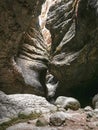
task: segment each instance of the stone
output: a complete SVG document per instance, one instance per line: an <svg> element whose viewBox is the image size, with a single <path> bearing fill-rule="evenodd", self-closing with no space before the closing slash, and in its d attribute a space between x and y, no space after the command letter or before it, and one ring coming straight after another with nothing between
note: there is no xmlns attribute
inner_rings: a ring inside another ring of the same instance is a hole
<svg viewBox="0 0 98 130"><path fill-rule="evenodd" d="M58 128L55 128L51 127L53 128L47 127L36 127L26 123L21 123L17 124L6 129L7 130L58 130Z"/></svg>
<svg viewBox="0 0 98 130"><path fill-rule="evenodd" d="M97 119L98 119L98 109L94 109L94 112Z"/></svg>
<svg viewBox="0 0 98 130"><path fill-rule="evenodd" d="M79 101L74 98L70 97L59 96L56 100L55 103L55 105L62 107L66 109L78 110L80 108L80 104Z"/></svg>
<svg viewBox="0 0 98 130"><path fill-rule="evenodd" d="M83 109L86 111L93 111L92 107L91 106L87 106Z"/></svg>
<svg viewBox="0 0 98 130"><path fill-rule="evenodd" d="M46 81L46 85L48 90L48 96L47 94L48 99L50 102L54 102L53 99L54 101L54 97L56 90L56 89L58 86L58 82L59 82L53 75L49 74L46 76L47 83Z"/></svg>
<svg viewBox="0 0 98 130"><path fill-rule="evenodd" d="M49 122L47 121L48 120L43 117L40 118L38 118L36 122L36 126L40 126L38 127L43 126L48 126Z"/></svg>
<svg viewBox="0 0 98 130"><path fill-rule="evenodd" d="M94 113L90 111L86 113L87 115L88 120L89 119L93 117L94 115Z"/></svg>
<svg viewBox="0 0 98 130"><path fill-rule="evenodd" d="M64 124L65 122L66 117L64 112L57 112L55 113L50 116L50 125L55 126L60 126Z"/></svg>
<svg viewBox="0 0 98 130"><path fill-rule="evenodd" d="M22 115L26 115L27 116L31 114L35 114L42 115L40 114L50 113L57 110L56 106L55 106L51 104L43 97L38 96L30 94L18 94L6 95L2 93L1 95L0 93L0 124L1 124L7 120L9 119L10 120L17 117L22 114Z"/></svg>
<svg viewBox="0 0 98 130"><path fill-rule="evenodd" d="M97 94L93 97L92 102L93 106L96 110L98 107L98 94Z"/></svg>
<svg viewBox="0 0 98 130"><path fill-rule="evenodd" d="M64 1L66 0L62 0L50 7L48 14L46 25L47 29L50 31L52 40L51 49L51 58L49 62L49 70L52 75L56 78L58 79L59 83L54 97L56 98L61 95L63 96L74 97L80 100L83 106L87 103L88 105L90 99L91 99L94 94L98 93L97 85L98 83L98 61L97 63L98 55L98 38L96 34L98 34L98 30L95 29L98 28L98 18L96 14L98 14L98 11L97 0L85 0L87 1L81 0L70 0Z"/></svg>
<svg viewBox="0 0 98 130"><path fill-rule="evenodd" d="M51 34L52 42L49 52L47 48L46 42L42 34L42 31L39 24L39 16L41 12L42 5L46 0L37 0L33 2L30 0L27 1L23 0L13 0L15 1L8 0L8 2L4 1L0 3L0 90L1 90L8 94L23 93L30 93L38 95L47 97L48 91L46 85L46 74L48 69L51 74L58 80L58 83L53 86L52 82L48 84L48 88L53 88L57 89L51 95L56 99L59 95L71 97L74 97L83 103L83 104L88 103L94 94L98 93L97 85L98 83L98 36L97 38L98 30L98 11L97 0L64 0L55 1L49 10L47 17L46 26L49 30ZM15 113L13 109L13 114Z"/></svg>
<svg viewBox="0 0 98 130"><path fill-rule="evenodd" d="M41 32L41 29L39 25L39 20L38 18L41 12L42 4L46 1L44 0L39 0L35 1L29 0L28 1L22 0L16 0L12 1L8 0L6 3L6 1L0 2L0 53L0 90L5 92L6 94L25 93L35 94L37 95L46 96L47 94L47 89L45 83L45 79L47 68L48 56L47 49L43 36Z"/></svg>

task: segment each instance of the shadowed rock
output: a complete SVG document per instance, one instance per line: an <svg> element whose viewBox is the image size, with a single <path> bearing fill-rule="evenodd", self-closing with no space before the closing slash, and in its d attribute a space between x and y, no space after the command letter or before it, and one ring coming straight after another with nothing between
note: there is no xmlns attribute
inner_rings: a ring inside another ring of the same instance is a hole
<svg viewBox="0 0 98 130"><path fill-rule="evenodd" d="M78 110L80 108L80 104L79 101L71 97L67 97L61 96L57 98L55 102L55 105L60 106L66 109L67 111L67 109Z"/></svg>
<svg viewBox="0 0 98 130"><path fill-rule="evenodd" d="M38 17L40 15L42 4L46 1L42 0L33 1L31 0L6 0L0 3L0 89L6 93L33 93L38 95L47 96L47 89L45 83L45 79L47 68L50 72L59 82L55 85L56 91L55 98L60 95L69 96L77 98L83 102L88 102L98 91L97 87L98 83L98 35L97 37L98 31L98 0L61 0L55 3L50 9L48 14L47 23L47 27L51 33L52 43L51 48L51 52L49 53L40 29ZM52 86L52 84L48 84L48 86Z"/></svg>
<svg viewBox="0 0 98 130"><path fill-rule="evenodd" d="M44 2L44 0L38 0L34 1L30 0L26 1L27 0L6 0L2 2L0 2L0 90L1 90L7 93L35 93L35 94L44 96L47 95L47 90L45 84L45 77L47 68L47 64L48 56L46 46L45 46L43 37L40 30L38 18L41 12L41 7Z"/></svg>
<svg viewBox="0 0 98 130"><path fill-rule="evenodd" d="M97 86L98 84L98 35L98 18L97 13L98 15L98 9L97 0L67 0L60 0L62 1L52 6L48 14L47 23L47 28L50 30L52 39L51 51L51 55L49 67L50 73L51 73L60 81L56 91L56 97L59 95L73 96L74 97L85 103L90 101L92 96L98 92Z"/></svg>

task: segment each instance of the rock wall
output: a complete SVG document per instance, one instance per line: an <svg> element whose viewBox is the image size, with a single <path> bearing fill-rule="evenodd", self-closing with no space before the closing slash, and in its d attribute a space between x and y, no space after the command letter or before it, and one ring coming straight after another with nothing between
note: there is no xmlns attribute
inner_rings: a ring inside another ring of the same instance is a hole
<svg viewBox="0 0 98 130"><path fill-rule="evenodd" d="M38 21L38 17L41 12L41 8L43 3L44 3L44 0L35 0L37 1L31 0L27 0L29 1L23 0L5 0L2 2L1 0L0 5L0 90L1 90L7 93L34 93L43 95L44 94L42 84L44 87L45 78L43 83L43 79L46 72L47 65L46 64L47 60L48 59L43 56L47 57L46 52L47 51L45 47L43 37L40 31L39 23ZM36 69L40 66L42 72L37 72L41 70L39 69ZM39 87L38 92L36 92L36 87ZM42 76L39 75L42 73ZM45 61L45 66L44 64Z"/></svg>
<svg viewBox="0 0 98 130"><path fill-rule="evenodd" d="M49 11L47 21L47 28L50 30L52 39L51 54L50 62L49 67L50 71L60 82L59 81L59 86L56 91L56 96L61 95L73 96L79 98L84 98L84 102L88 96L90 100L91 98L94 94L98 92L97 86L98 84L98 80L97 82L98 76L98 36L97 38L98 32L98 11L97 13L98 7L97 5L98 1L96 0L95 1L89 0L60 0L62 1L52 6Z"/></svg>
<svg viewBox="0 0 98 130"><path fill-rule="evenodd" d="M33 93L38 95L47 96L47 89L45 83L46 83L45 79L47 68L51 74L55 77L57 84L54 86L58 86L57 88L55 98L59 95L74 96L74 97L86 100L86 98L91 98L98 92L97 88L98 82L98 37L97 38L98 30L98 0L65 0L53 1L54 3L49 10L46 25L51 34L52 42L50 53L44 39L48 37L43 37L42 32L40 28L38 18L41 12L42 5L46 0L36 0L38 1L31 0L25 1L27 0L5 0L2 2L0 2L0 90L1 90L8 94L13 93Z"/></svg>

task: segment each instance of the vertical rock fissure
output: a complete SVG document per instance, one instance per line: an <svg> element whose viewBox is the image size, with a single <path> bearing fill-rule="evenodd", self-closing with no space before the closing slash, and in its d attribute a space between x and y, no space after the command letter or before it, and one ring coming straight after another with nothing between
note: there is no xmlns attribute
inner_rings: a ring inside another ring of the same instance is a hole
<svg viewBox="0 0 98 130"><path fill-rule="evenodd" d="M39 17L39 22L42 32L46 45L49 46L51 43L51 36L49 30L47 30L46 26L45 28L46 23L47 15L50 5L49 1L46 0L44 4L43 3L41 13Z"/></svg>
<svg viewBox="0 0 98 130"><path fill-rule="evenodd" d="M50 7L56 3L60 1L61 0L46 0L44 4L42 6L41 13L39 17L39 25L40 25L43 37L44 37L45 43L47 46L48 51L50 51L51 46L52 42L51 34L49 29L47 29L46 25L47 17Z"/></svg>

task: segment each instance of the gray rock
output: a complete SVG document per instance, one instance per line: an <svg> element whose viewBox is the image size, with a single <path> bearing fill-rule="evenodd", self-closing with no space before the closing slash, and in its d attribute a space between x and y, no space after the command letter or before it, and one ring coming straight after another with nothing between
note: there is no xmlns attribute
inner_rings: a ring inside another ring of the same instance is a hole
<svg viewBox="0 0 98 130"><path fill-rule="evenodd" d="M97 119L98 119L98 109L94 109L94 112Z"/></svg>
<svg viewBox="0 0 98 130"><path fill-rule="evenodd" d="M96 109L98 108L94 109L94 111L97 115L98 113L98 109Z"/></svg>
<svg viewBox="0 0 98 130"><path fill-rule="evenodd" d="M98 28L98 18L96 15L96 11L98 15L98 11L97 0L61 0L61 1L52 6L49 11L47 21L47 27L51 33L52 42L51 47L51 51L52 57L49 64L49 69L52 74L59 80L59 87L57 88L55 96L57 97L61 95L65 95L70 97L72 95L83 102L83 101L87 103L89 99L89 96L92 96L93 94L98 92L97 86L98 82L98 39L97 34L98 36L98 30L95 29ZM74 11L73 9L74 6ZM91 26L94 25L96 26Z"/></svg>
<svg viewBox="0 0 98 130"><path fill-rule="evenodd" d="M56 126L60 126L64 124L65 122L66 117L64 112L57 112L53 114L50 116L50 125Z"/></svg>
<svg viewBox="0 0 98 130"><path fill-rule="evenodd" d="M87 116L88 119L92 118L94 115L95 114L91 111L87 111L89 112L86 112Z"/></svg>
<svg viewBox="0 0 98 130"><path fill-rule="evenodd" d="M52 112L57 110L56 106L55 106L51 104L43 97L38 96L29 94L20 94L6 95L2 93L2 95L0 92L0 124L6 121L6 119L9 119L17 117L20 114L28 115L32 113L36 113L40 114Z"/></svg>
<svg viewBox="0 0 98 130"><path fill-rule="evenodd" d="M86 111L92 111L93 110L91 106L87 106L83 109Z"/></svg>
<svg viewBox="0 0 98 130"><path fill-rule="evenodd" d="M98 109L98 94L97 94L93 97L92 102L92 103L95 109Z"/></svg>
<svg viewBox="0 0 98 130"><path fill-rule="evenodd" d="M39 0L35 1L29 0L28 1L22 0L13 0L15 1L8 0L7 2L5 1L0 2L0 53L0 64L0 90L3 91L8 94L23 93L27 93L34 94L42 96L46 96L47 95L47 91L45 83L45 78L47 69L47 65L48 57L47 50L43 36L40 29L39 22L38 18L41 12L42 4L46 1L44 0Z"/></svg>
<svg viewBox="0 0 98 130"><path fill-rule="evenodd" d="M32 126L32 123L31 125L26 123L20 123L18 124L17 124L6 129L7 130L58 130L58 128L56 128L50 127L52 128L48 127L38 127Z"/></svg>
<svg viewBox="0 0 98 130"><path fill-rule="evenodd" d="M57 106L60 106L66 109L78 110L80 108L80 104L79 101L74 98L70 97L59 96L56 100L55 103Z"/></svg>
<svg viewBox="0 0 98 130"><path fill-rule="evenodd" d="M42 117L38 119L37 118L36 125L37 126L47 126L49 124L48 120L43 117Z"/></svg>
<svg viewBox="0 0 98 130"><path fill-rule="evenodd" d="M53 100L54 94L55 96L56 89L58 86L58 82L59 82L52 74L48 74L46 77L47 81L46 85L48 90L48 98L50 101Z"/></svg>

